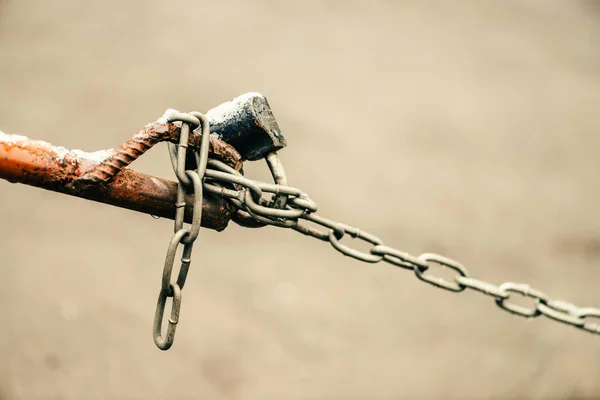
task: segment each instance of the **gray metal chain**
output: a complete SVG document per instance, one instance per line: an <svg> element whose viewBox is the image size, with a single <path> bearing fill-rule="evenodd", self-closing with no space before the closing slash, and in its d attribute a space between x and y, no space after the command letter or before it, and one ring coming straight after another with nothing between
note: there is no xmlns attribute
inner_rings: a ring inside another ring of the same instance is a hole
<svg viewBox="0 0 600 400"><path fill-rule="evenodd" d="M250 180L234 169L217 160L209 160L204 189L230 200L238 209L237 221L247 226L249 218L262 224L288 228L329 243L342 254L367 263L377 263L382 261L413 272L418 279L433 286L452 292L460 292L469 289L493 298L500 308L513 314L531 319L543 315L555 321L571 325L591 333L600 334L600 324L591 320L600 317L600 308L581 308L565 301L553 299L525 284L507 282L497 286L491 283L470 277L466 268L456 261L436 254L426 253L416 257L385 245L381 239L374 235L345 224L326 219L316 214L317 206L305 193L298 189L285 185L285 175L276 154L272 154L266 159L278 184L272 184ZM372 245L368 253L341 243L341 239L346 235ZM447 280L431 273L435 265L454 271L455 275L453 280ZM511 301L514 294L533 299L536 305L528 308ZM269 199L264 193L276 194L276 199ZM321 230L309 225L309 222L327 229ZM281 202L281 196L287 197L286 201Z"/></svg>
<svg viewBox="0 0 600 400"><path fill-rule="evenodd" d="M594 318L600 319L600 308L582 308L561 300L554 299L526 284L506 282L499 286L471 277L465 267L455 261L440 255L429 253L414 256L385 245L381 239L374 235L345 224L333 221L316 214L317 206L306 193L288 185L284 169L276 153L269 154L266 159L275 183L267 183L248 179L235 169L220 161L208 158L209 124L201 113L173 113L168 122L182 122L179 145L170 145L171 160L179 182L178 186L174 235L170 241L165 262L154 322L154 341L161 350L168 350L173 342L181 304L181 290L185 282L191 260L192 247L198 235L201 220L203 189L226 199L237 207L234 222L247 227L260 227L268 225L292 229L305 235L330 243L334 249L345 255L367 263L377 263L382 261L413 272L418 279L433 286L452 292L462 292L469 289L492 298L500 308L515 315L527 318L533 318L543 315L552 320L570 325L591 333L600 334L600 323L592 322ZM200 125L202 133L201 148L196 154L198 167L196 171L184 169L189 132ZM185 191L192 191L194 199L192 223L190 228L184 227ZM346 236L366 242L371 245L368 253L341 243L342 238ZM162 336L161 328L167 297L172 297L173 301L166 337ZM180 269L176 281L172 281L172 273L175 256L179 243L184 245ZM431 273L435 265L455 272L454 280L448 280ZM533 299L536 304L528 308L512 301L513 295ZM321 230L310 225L311 223L327 229Z"/></svg>
<svg viewBox="0 0 600 400"><path fill-rule="evenodd" d="M208 157L210 135L208 122L203 114L196 112L186 114L182 113L173 113L167 117L168 122L181 122L181 131L178 145L169 144L170 156L174 171L178 180L174 229L174 234L169 243L164 265L160 290L157 303L153 328L153 335L156 345L162 350L167 350L172 346L179 317L181 302L181 292L185 283L191 261L191 256L194 243L198 236L201 226L203 195L203 180L205 175ZM185 170L187 148L190 132L199 127L202 133L200 147L195 153L197 170ZM188 227L184 227L185 205L185 193L193 194L192 224ZM162 335L162 325L166 303L168 297L172 297L171 313L168 322L166 336ZM174 263L177 250L180 244L183 245L180 269L176 281L172 280Z"/></svg>

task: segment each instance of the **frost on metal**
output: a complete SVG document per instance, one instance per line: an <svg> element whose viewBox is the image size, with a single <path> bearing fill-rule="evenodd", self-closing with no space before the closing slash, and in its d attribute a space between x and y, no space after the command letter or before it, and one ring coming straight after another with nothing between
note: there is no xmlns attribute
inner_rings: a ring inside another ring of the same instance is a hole
<svg viewBox="0 0 600 400"><path fill-rule="evenodd" d="M181 111L179 111L175 109L167 109L164 114L155 121L147 124L145 127L146 130L153 128L155 125L160 124L167 124L172 115L179 113Z"/></svg>
<svg viewBox="0 0 600 400"><path fill-rule="evenodd" d="M23 148L28 145L35 143L36 147L43 149L55 155L52 157L58 161L62 161L69 152L69 150L61 146L54 146L47 142L38 140L32 140L25 136L12 134L7 134L1 131L0 132L0 142L10 146L16 147Z"/></svg>
<svg viewBox="0 0 600 400"><path fill-rule="evenodd" d="M37 148L42 149L52 154L55 161L64 162L68 155L72 163L83 161L97 164L103 161L112 155L114 151L113 149L108 149L91 152L86 152L81 150L75 149L70 150L61 146L56 146L44 141L38 140L32 140L25 136L9 134L0 131L0 142L10 146L14 146L22 148L33 145Z"/></svg>
<svg viewBox="0 0 600 400"><path fill-rule="evenodd" d="M230 101L223 103L207 112L206 115L207 119L213 124L222 124L232 120L235 120L241 117L244 109L244 104L246 104L250 98L261 96L261 94L256 92L250 92L239 96Z"/></svg>
<svg viewBox="0 0 600 400"><path fill-rule="evenodd" d="M114 153L114 149L108 149L100 150L93 152L86 152L76 149L70 151L70 154L77 158L77 159L89 161L93 163L100 163L107 159Z"/></svg>
<svg viewBox="0 0 600 400"><path fill-rule="evenodd" d="M12 145L21 143L29 140L27 137L19 135L10 134L10 135L0 131L0 141L7 144Z"/></svg>

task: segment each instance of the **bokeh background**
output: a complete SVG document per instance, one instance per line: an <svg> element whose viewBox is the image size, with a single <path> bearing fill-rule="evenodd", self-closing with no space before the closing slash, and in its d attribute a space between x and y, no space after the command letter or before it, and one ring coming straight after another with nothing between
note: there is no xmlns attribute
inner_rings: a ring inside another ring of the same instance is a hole
<svg viewBox="0 0 600 400"><path fill-rule="evenodd" d="M595 1L210 1L4 1L0 1L0 129L87 151L117 146L168 108L205 111L240 94L258 90L267 96L290 145L281 154L292 184L303 189L320 205L321 214L376 233L388 244L412 253L438 252L461 261L474 276L494 282L521 281L579 305L600 306L600 188L598 151L600 147L600 3ZM600 399L600 337L541 318L531 322L500 311L492 300L474 293L452 294L423 284L409 272L386 265L367 265L340 255L326 244L277 227L252 231L233 225L223 232L202 231L184 293L181 320L173 349L161 353L152 342L152 323L164 255L173 228L170 221L2 181L0 187L0 399L510 399ZM142 172L173 178L165 146L158 146L132 166ZM267 178L265 165L246 166L250 177Z"/></svg>

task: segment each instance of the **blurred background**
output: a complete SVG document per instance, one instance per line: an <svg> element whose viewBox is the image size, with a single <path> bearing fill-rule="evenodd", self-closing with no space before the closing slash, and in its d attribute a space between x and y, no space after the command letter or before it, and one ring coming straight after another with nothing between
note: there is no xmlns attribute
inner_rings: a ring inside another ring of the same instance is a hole
<svg viewBox="0 0 600 400"><path fill-rule="evenodd" d="M1 0L0 5L0 130L91 151L116 147L169 108L205 111L244 92L258 91L266 95L290 145L281 153L291 184L305 190L319 204L321 215L373 232L390 245L414 254L438 252L461 261L475 277L495 282L520 281L581 306L600 306L599 130L600 124L600 3L593 1L304 1L108 1L102 2ZM600 337L541 318L530 321L500 311L491 299L472 292L453 294L423 284L410 272L387 265L364 264L339 254L324 243L274 227L251 231L232 224L223 233L202 230L184 293L181 319L173 349L164 353L154 346L151 331L164 257L173 222L0 180L0 400L29 399L600 399ZM133 169L174 179L164 144L134 162ZM249 177L267 178L264 162L246 166Z"/></svg>

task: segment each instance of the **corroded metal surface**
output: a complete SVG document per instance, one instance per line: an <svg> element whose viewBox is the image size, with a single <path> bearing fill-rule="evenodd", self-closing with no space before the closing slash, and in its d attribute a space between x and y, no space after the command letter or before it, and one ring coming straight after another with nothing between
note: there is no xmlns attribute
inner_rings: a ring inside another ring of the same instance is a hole
<svg viewBox="0 0 600 400"><path fill-rule="evenodd" d="M75 184L81 186L96 185L108 182L124 168L156 144L163 141L178 143L181 126L166 121L167 112L163 117L145 127L128 140L112 154L79 178ZM219 159L238 170L242 169L242 159L237 150L230 145L218 139L216 135L211 135L209 150L212 158ZM194 132L190 134L188 145L191 148L198 148L201 135Z"/></svg>
<svg viewBox="0 0 600 400"><path fill-rule="evenodd" d="M163 116L156 121L147 125L116 150L103 150L90 153L53 146L45 142L32 140L22 136L0 134L0 177L15 182L19 182L160 216L171 218L175 216L174 200L176 196L176 183L129 171L126 167L156 144L164 141L178 144L181 131L181 122L172 124L170 116L177 114L177 110L167 110ZM282 148L286 143L273 116L265 97L257 93L249 93L215 108L207 113L210 129L216 132L210 135L209 148L210 157L223 162L241 172L244 159L255 159ZM224 229L233 212L226 201L207 196L203 226L219 230ZM192 130L187 141L188 150L192 152L200 147L201 135L196 130ZM194 157L188 157L189 169L193 169ZM186 221L192 217L186 206ZM237 148L244 150L241 155Z"/></svg>
<svg viewBox="0 0 600 400"><path fill-rule="evenodd" d="M115 154L115 150L102 150L90 153L77 150L70 150L41 141L31 140L24 136L10 135L0 132L0 177L14 183L21 183L34 186L132 210L172 219L174 218L177 183L140 173L123 167L109 183L90 186L76 184L86 173L96 168ZM204 198L202 226L220 231L225 229L233 213L231 207L223 200L208 194ZM228 160L239 169L241 163L231 162L236 160L235 149L213 139L211 148L224 152L217 156L213 151L211 156ZM191 207L192 199L186 197L186 206L185 221L191 221ZM170 134L177 135L174 125L170 124L164 130Z"/></svg>

